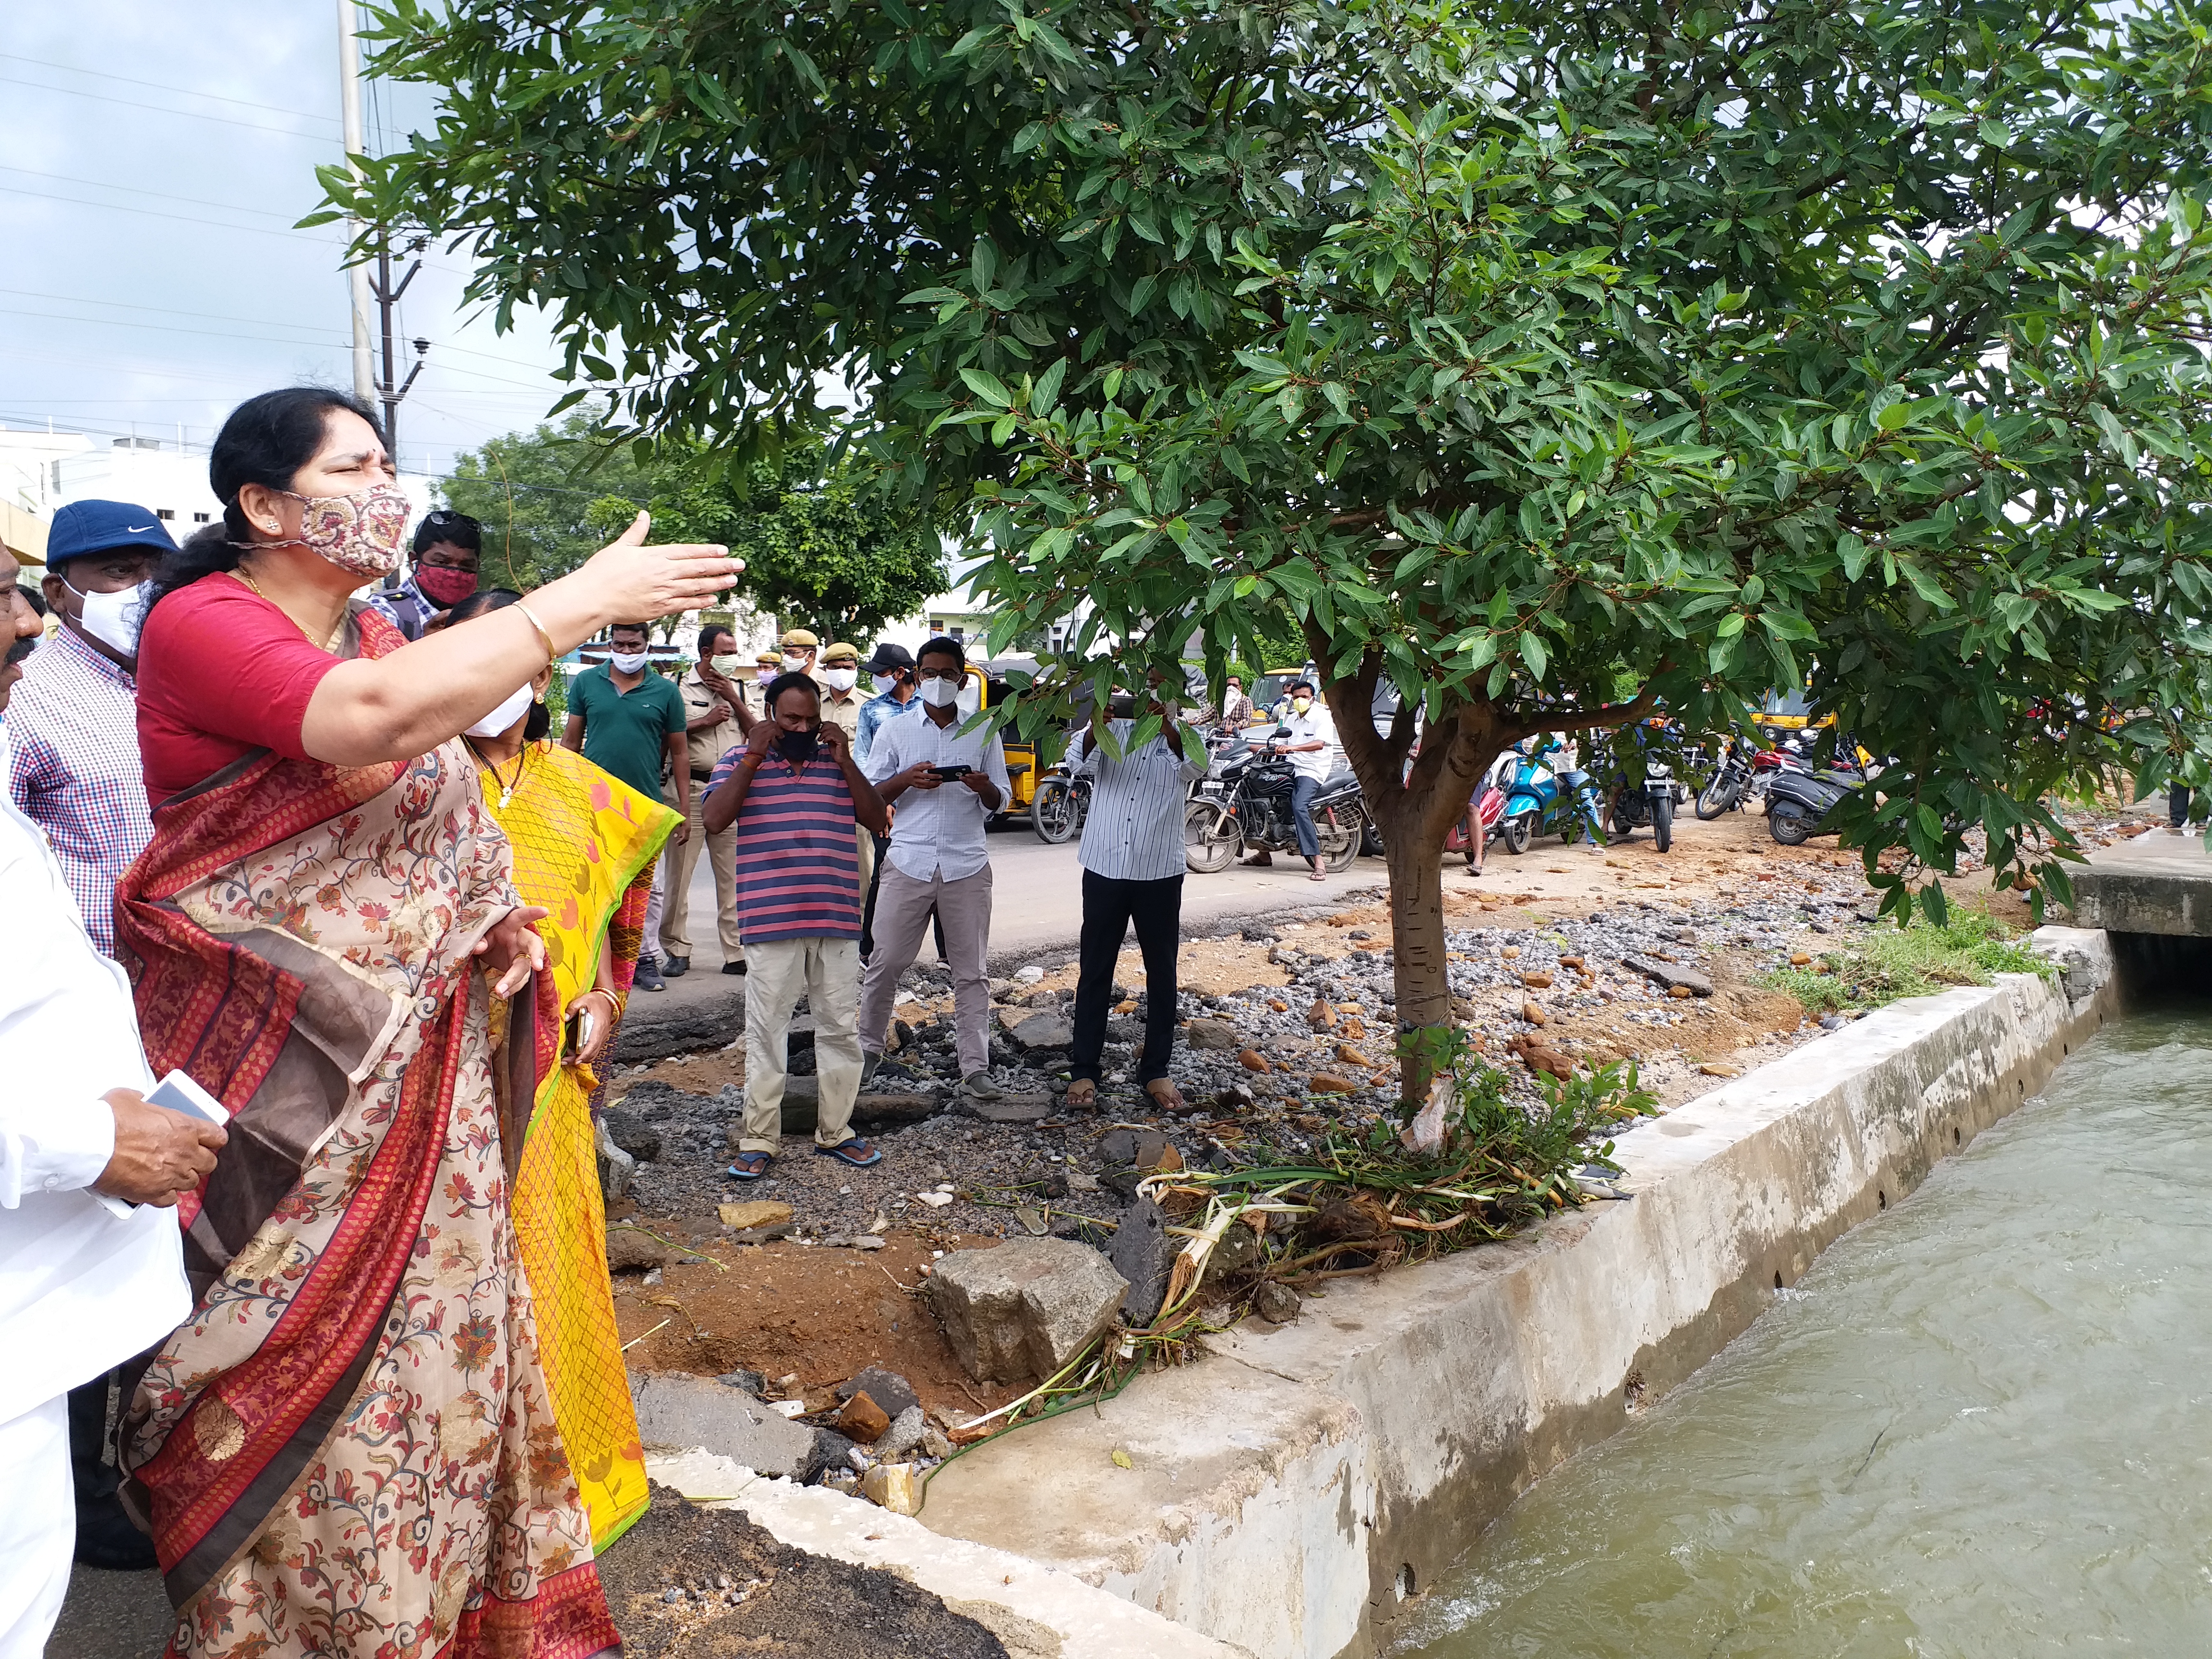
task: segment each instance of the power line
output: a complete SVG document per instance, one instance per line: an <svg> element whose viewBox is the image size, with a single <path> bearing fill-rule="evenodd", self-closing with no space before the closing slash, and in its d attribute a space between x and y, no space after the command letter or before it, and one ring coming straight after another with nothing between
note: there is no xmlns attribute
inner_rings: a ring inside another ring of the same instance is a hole
<svg viewBox="0 0 2212 1659"><path fill-rule="evenodd" d="M335 331L325 330L323 340L287 340L273 337L182 327L169 324L131 322L119 319L70 316L9 307L0 307L0 315L15 315L91 325L97 327L122 327L169 334L244 340L256 343L301 346L325 346L341 337ZM307 328L307 325L277 325L281 326Z"/></svg>
<svg viewBox="0 0 2212 1659"><path fill-rule="evenodd" d="M87 76L234 104L248 108L337 124L337 118L319 112L293 110L251 100L176 87L168 83L140 80L108 71L96 71L19 54L0 52L0 58Z"/></svg>
<svg viewBox="0 0 2212 1659"><path fill-rule="evenodd" d="M52 85L0 72L0 81L41 90L121 106L146 112L172 114L322 143L331 142L326 136L306 133L272 125L198 112L161 108L135 99L126 99Z"/></svg>
<svg viewBox="0 0 2212 1659"><path fill-rule="evenodd" d="M148 196L169 202L201 206L258 216L283 219L286 215L268 210L256 209L236 204L198 198L179 198L170 192L108 183L105 181L45 173L36 170L0 164L0 170L60 182L66 182L95 188Z"/></svg>
<svg viewBox="0 0 2212 1659"><path fill-rule="evenodd" d="M343 242L317 234L314 230L277 229L220 223L196 216L185 216L122 204L92 201L52 193L11 187L5 194L86 206L109 212L131 213L196 225L220 231L269 235L283 238L302 238L327 247L343 247Z"/></svg>

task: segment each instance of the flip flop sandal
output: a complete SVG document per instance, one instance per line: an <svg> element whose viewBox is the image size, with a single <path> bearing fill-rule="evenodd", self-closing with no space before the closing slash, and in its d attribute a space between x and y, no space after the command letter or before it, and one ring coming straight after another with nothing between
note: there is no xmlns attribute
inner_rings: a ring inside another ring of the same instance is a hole
<svg viewBox="0 0 2212 1659"><path fill-rule="evenodd" d="M772 1162L771 1154L755 1152L740 1154L725 1170L726 1176L740 1181L750 1182L760 1180L767 1174Z"/></svg>
<svg viewBox="0 0 2212 1659"><path fill-rule="evenodd" d="M1188 1102L1177 1086L1164 1079L1157 1079L1152 1083L1146 1085L1144 1092L1162 1110L1171 1113L1188 1111Z"/></svg>
<svg viewBox="0 0 2212 1659"><path fill-rule="evenodd" d="M832 1146L816 1146L816 1155L832 1158L854 1168L868 1168L881 1163L884 1157L880 1150L872 1147L864 1139L855 1138Z"/></svg>
<svg viewBox="0 0 2212 1659"><path fill-rule="evenodd" d="M1097 1084L1093 1079L1083 1079L1072 1081L1064 1097L1064 1106L1079 1109L1094 1108L1097 1104L1098 1091Z"/></svg>

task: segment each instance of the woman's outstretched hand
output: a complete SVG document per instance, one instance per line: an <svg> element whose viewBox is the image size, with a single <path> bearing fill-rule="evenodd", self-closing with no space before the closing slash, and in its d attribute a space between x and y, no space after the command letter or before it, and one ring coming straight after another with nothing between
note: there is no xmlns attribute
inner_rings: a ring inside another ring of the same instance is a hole
<svg viewBox="0 0 2212 1659"><path fill-rule="evenodd" d="M596 598L619 622L647 623L682 611L702 608L732 585L745 568L743 561L731 558L724 546L707 544L646 545L651 518L642 510L623 534L592 556L578 574L590 583Z"/></svg>
<svg viewBox="0 0 2212 1659"><path fill-rule="evenodd" d="M471 954L483 958L484 967L499 975L491 987L495 995L511 997L524 986L532 973L544 970L548 960L544 942L532 929L532 924L550 914L544 907L522 906L509 910L472 949Z"/></svg>

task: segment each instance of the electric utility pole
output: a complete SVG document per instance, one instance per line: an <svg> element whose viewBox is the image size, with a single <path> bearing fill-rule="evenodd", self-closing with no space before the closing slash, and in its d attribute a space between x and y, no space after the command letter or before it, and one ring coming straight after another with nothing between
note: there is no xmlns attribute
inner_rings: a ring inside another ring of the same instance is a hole
<svg viewBox="0 0 2212 1659"><path fill-rule="evenodd" d="M353 159L364 153L356 0L337 0L343 146L356 179L361 173ZM368 276L365 264L355 264L348 270L351 319L353 381L356 395L366 403L374 396L376 389L372 369L368 313L370 300ZM346 222L349 244L357 240L362 228L360 220L349 216Z"/></svg>
<svg viewBox="0 0 2212 1659"><path fill-rule="evenodd" d="M394 313L398 301L422 266L418 257L393 283L389 232L380 227L376 276L372 279L366 263L356 263L349 270L351 298L354 382L357 397L382 404L386 448L395 468L398 465L398 410L421 370L429 343L426 337L412 341L416 359L403 382L398 378L398 361L394 334ZM357 25L356 0L337 0L344 142L349 163L364 152ZM380 374L373 363L368 312L373 300L378 312L382 362ZM349 240L357 240L363 230L360 221L348 218ZM418 254L428 239L418 235L405 251Z"/></svg>

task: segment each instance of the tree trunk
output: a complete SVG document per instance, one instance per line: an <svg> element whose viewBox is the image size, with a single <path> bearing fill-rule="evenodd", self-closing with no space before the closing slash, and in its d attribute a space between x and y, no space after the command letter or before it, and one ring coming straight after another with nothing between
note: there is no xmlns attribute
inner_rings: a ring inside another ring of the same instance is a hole
<svg viewBox="0 0 2212 1659"><path fill-rule="evenodd" d="M1401 1032L1416 1036L1401 1060L1401 1100L1413 1106L1425 1100L1431 1080L1434 1037L1419 1035L1435 1032L1453 1024L1442 901L1442 836L1423 834L1422 811L1404 810L1412 805L1402 788L1395 822L1382 827L1389 878L1389 901L1394 957L1394 981Z"/></svg>

